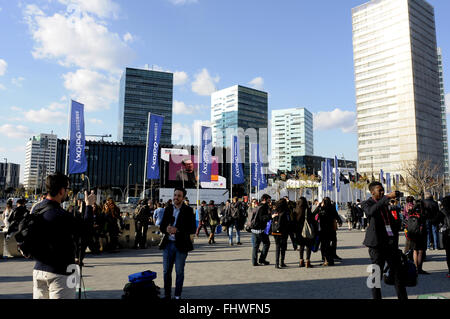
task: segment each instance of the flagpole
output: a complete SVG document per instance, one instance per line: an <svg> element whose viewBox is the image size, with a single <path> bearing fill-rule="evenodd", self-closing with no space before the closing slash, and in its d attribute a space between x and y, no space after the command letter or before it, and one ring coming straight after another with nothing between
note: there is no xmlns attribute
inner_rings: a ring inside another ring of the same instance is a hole
<svg viewBox="0 0 450 319"><path fill-rule="evenodd" d="M67 177L68 171L68 154L69 144L70 134L71 118L72 106L72 102L71 102L69 107L68 122L68 130L66 144L65 164L65 174Z"/></svg>
<svg viewBox="0 0 450 319"><path fill-rule="evenodd" d="M231 153L231 161L230 170L231 174L230 191L230 200L232 200L233 196L232 190L233 186L233 169L234 151L234 137L232 134L231 139L231 149L230 147Z"/></svg>
<svg viewBox="0 0 450 319"><path fill-rule="evenodd" d="M148 116L148 121L147 132L146 147L145 156L144 171L143 188L142 199L146 198L145 197L146 178L147 170L148 152L148 144L150 125L150 118L151 114L149 111Z"/></svg>
<svg viewBox="0 0 450 319"><path fill-rule="evenodd" d="M249 188L249 192L250 200L252 197L252 185L251 187L252 179L252 151L251 144L249 141L249 165L250 171Z"/></svg>
<svg viewBox="0 0 450 319"><path fill-rule="evenodd" d="M196 205L197 213L199 210L199 194L200 176L200 150L202 142L202 130L201 125L200 123L199 132L199 143L197 149L197 168L198 166L197 175L197 196Z"/></svg>

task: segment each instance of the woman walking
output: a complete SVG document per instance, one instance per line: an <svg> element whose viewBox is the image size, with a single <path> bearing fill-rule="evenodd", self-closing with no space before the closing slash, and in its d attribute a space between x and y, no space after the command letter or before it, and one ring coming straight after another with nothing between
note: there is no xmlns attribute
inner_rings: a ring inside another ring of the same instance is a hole
<svg viewBox="0 0 450 319"><path fill-rule="evenodd" d="M206 209L206 216L208 223L210 227L210 232L208 244L214 244L216 243L214 239L214 237L217 225L220 223L220 219L218 215L218 210L216 206L215 208L214 202L212 199L209 203L208 207Z"/></svg>
<svg viewBox="0 0 450 319"><path fill-rule="evenodd" d="M313 268L310 261L311 257L311 248L314 243L314 239L311 239L303 237L303 230L306 221L308 223L314 233L316 233L317 229L315 220L307 201L305 197L300 197L296 204L294 222L296 233L296 237L300 248L299 251L299 258L300 256L299 267ZM305 264L304 256L305 248L306 250L306 262Z"/></svg>
<svg viewBox="0 0 450 319"><path fill-rule="evenodd" d="M314 212L314 216L318 214L319 226L319 234L321 246L322 257L324 261L322 266L334 266L334 254L335 254L331 245L331 242L335 236L336 231L335 228L335 223L340 220L336 210L329 197L325 197L320 205L319 205Z"/></svg>

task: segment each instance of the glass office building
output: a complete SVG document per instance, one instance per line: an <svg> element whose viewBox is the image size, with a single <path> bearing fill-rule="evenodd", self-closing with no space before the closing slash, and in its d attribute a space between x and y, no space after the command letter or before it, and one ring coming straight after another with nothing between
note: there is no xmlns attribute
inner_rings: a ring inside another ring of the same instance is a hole
<svg viewBox="0 0 450 319"><path fill-rule="evenodd" d="M291 170L291 162L292 156L313 155L313 118L312 113L305 108L290 108L292 109L272 110L271 131L271 168L273 171L282 170Z"/></svg>
<svg viewBox="0 0 450 319"><path fill-rule="evenodd" d="M401 173L401 166L411 161L429 159L433 165L442 165L443 158L442 125L434 8L423 0L373 0L352 9L354 66L357 115L359 172L378 175L381 169L391 173Z"/></svg>
<svg viewBox="0 0 450 319"><path fill-rule="evenodd" d="M147 131L148 125L148 112L164 116L160 142L164 144L170 144L172 133L172 113L173 91L173 73L131 68L126 68L120 80L118 132L118 141L127 144L146 144Z"/></svg>
<svg viewBox="0 0 450 319"><path fill-rule="evenodd" d="M238 134L240 141L241 160L246 163L244 166L245 175L249 177L249 165L248 167L250 153L249 148L249 143L259 143L260 146L263 163L267 165L268 145L268 93L254 89L238 85L211 93L211 117L213 136L213 145L217 146L230 147L232 136Z"/></svg>
<svg viewBox="0 0 450 319"><path fill-rule="evenodd" d="M442 133L444 153L444 163L445 183L448 187L450 184L449 168L448 147L448 140L446 120L447 117L445 101L444 80L443 75L442 52L441 48L438 48L438 59L439 75L440 97L441 109L442 129Z"/></svg>

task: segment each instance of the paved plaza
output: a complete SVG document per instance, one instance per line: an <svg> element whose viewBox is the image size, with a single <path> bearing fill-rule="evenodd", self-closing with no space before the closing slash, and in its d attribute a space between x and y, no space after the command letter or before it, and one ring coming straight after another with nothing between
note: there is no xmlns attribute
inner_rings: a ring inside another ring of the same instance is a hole
<svg viewBox="0 0 450 319"><path fill-rule="evenodd" d="M320 267L320 252L313 253L312 258L313 269L298 268L299 252L294 250L289 238L286 256L286 264L290 267L278 270L274 268L275 252L275 245L272 237L268 260L271 265L254 267L251 264L251 235L243 231L242 238L242 246L228 246L227 237L222 233L216 237L217 245L209 245L204 233L200 233L200 238L195 238L194 251L190 252L186 263L184 287L182 297L186 299L314 299L371 299L371 293L366 284L368 274L366 270L369 264L368 251L362 244L365 233L357 230L350 231L343 227L338 232L338 255L344 259L332 267ZM120 299L123 293L123 288L128 280L128 275L148 269L157 272L156 285L163 287L162 251L155 247L141 250L124 249L116 253L106 253L96 256L88 254L83 269L86 299ZM35 262L20 258L0 260L0 298L32 298L32 270ZM445 277L446 271L445 250L440 250L428 251L424 269L431 275L420 275L418 285L408 289L409 298L414 299L424 295L438 295L450 299L450 280ZM396 298L394 287L382 283L382 293L384 298ZM401 248L404 248L404 237L401 235ZM175 271L172 278L175 280Z"/></svg>

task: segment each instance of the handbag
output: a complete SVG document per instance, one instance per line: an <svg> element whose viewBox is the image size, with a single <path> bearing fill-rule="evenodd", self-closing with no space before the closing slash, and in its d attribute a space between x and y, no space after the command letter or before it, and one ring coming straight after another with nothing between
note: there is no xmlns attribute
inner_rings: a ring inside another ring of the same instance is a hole
<svg viewBox="0 0 450 319"><path fill-rule="evenodd" d="M216 230L216 234L218 234L222 233L222 225L218 224L220 225L217 225Z"/></svg>
<svg viewBox="0 0 450 319"><path fill-rule="evenodd" d="M305 218L305 222L303 227L302 234L301 234L303 238L308 239L314 239L315 237L314 231L313 230L311 226L307 220Z"/></svg>

